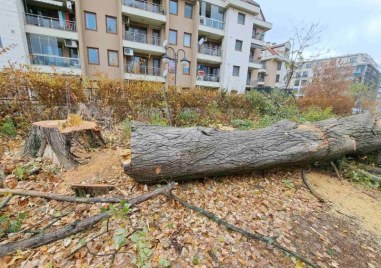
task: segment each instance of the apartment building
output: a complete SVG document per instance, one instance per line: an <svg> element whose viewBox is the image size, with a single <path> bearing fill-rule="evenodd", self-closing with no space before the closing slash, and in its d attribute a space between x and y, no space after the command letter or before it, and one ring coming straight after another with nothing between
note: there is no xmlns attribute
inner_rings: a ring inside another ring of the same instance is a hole
<svg viewBox="0 0 381 268"><path fill-rule="evenodd" d="M267 42L263 50L262 51L260 61L261 59L262 68L258 70L258 78L252 86L260 88L262 87L281 88L286 88L287 70L289 61L291 47L291 43L287 42L280 44L271 43Z"/></svg>
<svg viewBox="0 0 381 268"><path fill-rule="evenodd" d="M10 60L28 64L43 72L52 72L52 66L58 72L95 78L100 72L111 78L122 78L128 80L145 80L163 83L167 82L169 86L217 88L223 88L231 91L244 92L247 84L254 83L262 66L259 60L264 43L264 34L273 27L265 18L259 5L252 0L209 0L205 1L161 0L65 0L0 0L2 21L7 22L0 25L0 43L3 47L14 45L13 49L2 58L0 67Z"/></svg>
<svg viewBox="0 0 381 268"><path fill-rule="evenodd" d="M303 96L303 87L310 83L315 76L322 72L320 70L326 66L336 66L336 68L343 68L348 69L350 73L349 77L353 82L357 82L368 85L372 91L377 92L380 82L380 71L376 62L366 53L360 53L356 54L353 54L329 58L319 59L305 62L297 68L291 81L291 85L295 91L297 96Z"/></svg>

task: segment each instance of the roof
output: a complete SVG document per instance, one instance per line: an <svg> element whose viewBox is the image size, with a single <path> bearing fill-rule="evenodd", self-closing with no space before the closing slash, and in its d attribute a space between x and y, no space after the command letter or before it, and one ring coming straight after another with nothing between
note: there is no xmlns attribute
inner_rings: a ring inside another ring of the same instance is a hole
<svg viewBox="0 0 381 268"><path fill-rule="evenodd" d="M267 47L267 50L270 51L271 54L274 55L278 55L278 53L271 47Z"/></svg>
<svg viewBox="0 0 381 268"><path fill-rule="evenodd" d="M256 2L253 0L242 0L242 1L256 6L260 7L260 5Z"/></svg>

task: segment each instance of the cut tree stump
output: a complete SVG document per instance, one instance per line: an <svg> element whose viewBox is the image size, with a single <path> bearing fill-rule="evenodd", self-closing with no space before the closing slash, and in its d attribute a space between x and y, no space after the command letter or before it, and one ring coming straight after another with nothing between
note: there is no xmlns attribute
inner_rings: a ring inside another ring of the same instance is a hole
<svg viewBox="0 0 381 268"><path fill-rule="evenodd" d="M52 120L50 121L42 121L33 123L29 134L27 138L23 149L22 156L43 157L51 159L53 163L61 166L66 169L74 168L79 164L86 162L89 157L89 152L93 149L103 147L105 144L100 132L95 123L87 121L84 121L76 126L61 128L66 122L66 120Z"/></svg>
<svg viewBox="0 0 381 268"><path fill-rule="evenodd" d="M381 149L381 116L369 114L361 114L353 116L331 119L313 123L299 124L285 120L263 129L243 131L239 130L227 131L219 131L215 129L199 127L185 128L166 127L142 125L133 126L131 142L131 159L123 164L125 172L137 181L147 183L155 183L167 180L185 180L210 177L249 173L255 170L281 166L287 166L318 161L325 161L338 158L344 155L377 151Z"/></svg>

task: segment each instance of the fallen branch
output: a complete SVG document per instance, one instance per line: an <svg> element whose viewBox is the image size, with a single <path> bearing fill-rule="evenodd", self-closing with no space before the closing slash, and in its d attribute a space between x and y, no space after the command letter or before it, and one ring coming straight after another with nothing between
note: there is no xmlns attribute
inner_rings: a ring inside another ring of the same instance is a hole
<svg viewBox="0 0 381 268"><path fill-rule="evenodd" d="M354 170L363 175L368 177L375 183L381 183L381 177L370 173L353 165L343 162L342 165L343 166L350 169Z"/></svg>
<svg viewBox="0 0 381 268"><path fill-rule="evenodd" d="M381 175L381 168L371 166L365 165L361 165L362 168L367 171L375 174Z"/></svg>
<svg viewBox="0 0 381 268"><path fill-rule="evenodd" d="M305 258L294 252L288 249L276 242L274 238L263 235L256 232L249 232L227 222L223 220L213 213L193 205L181 199L176 196L171 192L168 196L178 202L185 207L189 209L193 210L214 221L219 224L223 225L228 229L239 233L248 238L257 240L265 243L269 246L274 247L283 252L287 255L294 257L302 261L310 266L314 268L319 268L319 266L313 263Z"/></svg>
<svg viewBox="0 0 381 268"><path fill-rule="evenodd" d="M48 233L42 233L31 238L13 242L8 243L0 246L0 257L2 257L12 253L20 249L25 250L30 248L34 248L51 243L82 231L89 228L101 220L106 219L110 217L110 212L104 212L97 215L79 221L77 220L70 224L58 229ZM169 191L174 187L174 183L170 183L153 191L128 200L126 201L131 207L143 202L149 199L158 195L167 193Z"/></svg>
<svg viewBox="0 0 381 268"><path fill-rule="evenodd" d="M303 181L306 187L311 193L313 195L319 200L317 201L324 203L325 201L310 185L307 178L306 178L304 170L302 170L301 175Z"/></svg>
<svg viewBox="0 0 381 268"><path fill-rule="evenodd" d="M8 203L11 199L12 197L12 195L10 195L4 199L0 204L0 210L4 208Z"/></svg>
<svg viewBox="0 0 381 268"><path fill-rule="evenodd" d="M71 196L66 196L49 193L37 191L30 190L16 189L0 189L0 195L3 194L7 194L12 193L10 194L21 196L25 196L38 197L48 199L60 201L78 203L86 203L90 204L99 203L119 203L124 200L126 200L126 198L121 197L105 198L101 198L95 197L91 198L87 198Z"/></svg>
<svg viewBox="0 0 381 268"><path fill-rule="evenodd" d="M336 165L333 161L330 161L331 164L334 169L335 172L337 176L341 181L342 179L342 177L339 170Z"/></svg>

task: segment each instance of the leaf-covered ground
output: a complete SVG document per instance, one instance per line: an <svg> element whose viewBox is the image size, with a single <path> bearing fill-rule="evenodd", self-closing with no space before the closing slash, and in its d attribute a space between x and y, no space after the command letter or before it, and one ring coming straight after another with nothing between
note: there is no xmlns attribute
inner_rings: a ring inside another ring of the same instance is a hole
<svg viewBox="0 0 381 268"><path fill-rule="evenodd" d="M214 213L230 223L249 231L253 231L276 238L278 242L322 267L381 267L381 249L380 227L376 224L380 220L381 194L377 191L354 186L348 182L340 182L329 174L312 172L307 175L312 185L328 202L320 203L305 187L300 177L300 170L294 170L246 176L195 181L177 185L174 193L184 200ZM113 262L114 267L304 267L301 263L260 242L246 238L225 228L161 195L133 208L125 216L117 214L109 221L109 231L95 239L86 246L76 251L86 241L106 230L107 222L103 222L84 232L54 243L31 250L23 250L0 259L0 267L109 267L115 247L121 246ZM25 161L17 160L18 143L13 141L3 152L0 160L2 169L17 174L6 179L6 186L72 195L70 185L77 183L109 183L118 187L108 195L136 196L158 187L137 184L122 172L119 156L122 152L120 148L107 149L93 153L90 163L71 171L64 172L43 159L31 160L28 166L41 167L42 171L37 175L25 176L20 180L20 170L14 172L17 166L25 165ZM0 244L32 236L30 232L24 233L25 230L41 230L50 223L58 219L47 231L99 213L103 205L72 204L36 198L13 197L10 204L1 211L1 215L8 215L17 233L2 234ZM360 203L352 202L349 206L344 198L367 201Z"/></svg>

